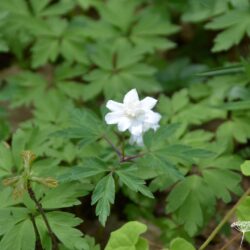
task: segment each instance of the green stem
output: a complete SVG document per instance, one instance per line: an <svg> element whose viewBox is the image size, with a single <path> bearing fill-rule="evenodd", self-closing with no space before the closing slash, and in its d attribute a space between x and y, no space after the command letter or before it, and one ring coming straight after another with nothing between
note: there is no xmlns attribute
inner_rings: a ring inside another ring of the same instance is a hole
<svg viewBox="0 0 250 250"><path fill-rule="evenodd" d="M228 212L224 217L223 219L218 225L212 232L206 240L201 246L199 249L200 250L204 250L209 244L220 230L223 226L229 219L232 216L239 205L249 194L250 192L250 188L248 188L241 198L238 201Z"/></svg>

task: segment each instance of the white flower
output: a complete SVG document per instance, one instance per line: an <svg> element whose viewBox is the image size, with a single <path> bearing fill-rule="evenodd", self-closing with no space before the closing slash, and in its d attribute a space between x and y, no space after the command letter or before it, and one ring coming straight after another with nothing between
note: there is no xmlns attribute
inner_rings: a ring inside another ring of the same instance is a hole
<svg viewBox="0 0 250 250"><path fill-rule="evenodd" d="M152 111L151 109L157 104L157 100L151 97L147 97L140 101L136 89L132 89L124 96L123 103L119 103L112 100L109 100L106 105L107 108L112 111L105 115L105 120L107 124L117 124L119 131L123 132L127 130L131 133L130 143L135 143L139 145L143 145L143 133L152 128L152 129L156 130L159 126L159 122L161 118L160 114Z"/></svg>
<svg viewBox="0 0 250 250"><path fill-rule="evenodd" d="M240 247L241 248L244 238L245 233L250 231L250 221L238 221L233 223L232 222L231 227L236 229L241 232L242 232L242 236L241 240Z"/></svg>

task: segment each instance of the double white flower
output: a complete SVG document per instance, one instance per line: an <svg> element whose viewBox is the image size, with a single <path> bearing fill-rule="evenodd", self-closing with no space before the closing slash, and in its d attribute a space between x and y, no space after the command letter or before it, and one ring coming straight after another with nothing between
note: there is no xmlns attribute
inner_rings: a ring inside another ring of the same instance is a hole
<svg viewBox="0 0 250 250"><path fill-rule="evenodd" d="M161 118L160 114L152 111L151 109L157 104L157 100L151 97L147 97L140 101L136 89L132 89L124 96L123 103L119 103L112 100L109 100L105 106L112 112L107 113L105 117L106 124L117 124L119 131L123 132L127 130L131 133L130 143L132 144L136 143L137 145L142 146L143 144L143 133L150 129L156 130L159 126L159 122Z"/></svg>

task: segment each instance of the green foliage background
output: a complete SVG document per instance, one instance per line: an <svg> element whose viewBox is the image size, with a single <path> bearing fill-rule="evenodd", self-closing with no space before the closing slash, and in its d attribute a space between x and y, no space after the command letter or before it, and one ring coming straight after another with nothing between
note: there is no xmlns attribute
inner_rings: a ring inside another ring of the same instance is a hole
<svg viewBox="0 0 250 250"><path fill-rule="evenodd" d="M105 0L0 0L0 180L22 173L22 160L20 155L23 150L32 150L37 156L31 170L38 176L56 178L59 182L58 188L52 189L34 184L33 188L44 209L61 249L72 250L124 249L129 250L161 249L180 250L193 250L199 247L212 229L235 203L249 184L247 177L243 177L240 166L250 155L250 65L248 60L250 29L250 2L246 0L168 0ZM12 198L12 188L0 185L0 250L34 250L39 236L43 249L52 250L52 243L41 216L27 193L17 199ZM119 134L114 126L107 126L103 118L107 111L105 104L108 99L119 101L131 88L136 88L141 96L154 96L159 100L156 110L162 115L161 126L156 132L149 131L144 136L145 147L141 148L128 144L128 134ZM212 242L211 249L223 246L225 239L231 237L228 223L220 233L218 242ZM248 220L250 216L249 197L237 211L238 218ZM125 152L125 156L144 155L129 161L119 159L108 140ZM249 166L247 161L242 167L243 174L249 176ZM38 229L38 236L30 218L32 214Z"/></svg>

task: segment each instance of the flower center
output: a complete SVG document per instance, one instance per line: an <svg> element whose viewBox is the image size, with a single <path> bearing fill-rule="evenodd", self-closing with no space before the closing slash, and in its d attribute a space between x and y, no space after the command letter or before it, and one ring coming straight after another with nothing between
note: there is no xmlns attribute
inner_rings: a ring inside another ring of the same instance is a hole
<svg viewBox="0 0 250 250"><path fill-rule="evenodd" d="M133 103L135 104L131 104L125 108L125 112L127 116L131 118L135 118L145 113L144 112L141 108L140 108L138 103Z"/></svg>

